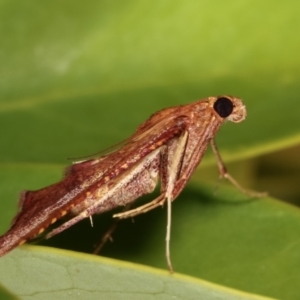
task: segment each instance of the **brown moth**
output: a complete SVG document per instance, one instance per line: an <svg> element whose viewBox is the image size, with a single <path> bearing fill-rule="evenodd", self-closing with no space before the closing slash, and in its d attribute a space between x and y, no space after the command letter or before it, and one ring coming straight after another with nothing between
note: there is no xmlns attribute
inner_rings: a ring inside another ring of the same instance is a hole
<svg viewBox="0 0 300 300"><path fill-rule="evenodd" d="M124 206L134 201L141 196L152 192L160 179L161 186L160 195L152 201L140 207L115 215L118 218L126 218L140 214L167 203L167 221L166 252L167 262L171 273L172 269L169 246L171 225L171 202L177 198L201 160L209 143L210 143L217 158L220 175L228 179L235 185L242 189L227 172L213 140L222 123L227 120L237 123L243 121L246 116L246 108L240 99L230 96L220 96L203 99L190 104L167 108L157 112L139 126L135 133L118 149L99 158L75 163L68 168L64 178L59 182L36 191L26 191L22 194L19 205L19 211L14 219L11 227L5 234L0 237L0 257L23 243L32 239L41 233L49 226L67 214L71 218L45 236L48 238L68 228L81 220L110 210L119 206Z"/></svg>

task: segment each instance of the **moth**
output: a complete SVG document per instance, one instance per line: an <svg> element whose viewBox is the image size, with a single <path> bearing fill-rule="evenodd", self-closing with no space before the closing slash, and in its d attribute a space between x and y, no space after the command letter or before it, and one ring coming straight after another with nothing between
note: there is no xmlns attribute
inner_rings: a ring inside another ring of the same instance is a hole
<svg viewBox="0 0 300 300"><path fill-rule="evenodd" d="M217 149L214 138L221 125L228 120L238 124L246 118L246 109L241 99L230 96L207 97L190 104L171 107L157 112L137 128L136 132L117 149L96 159L90 159L75 163L68 168L64 177L61 181L36 191L26 191L22 193L19 204L19 211L14 219L10 228L5 234L0 237L0 257L20 245L34 238L59 219L66 215L70 218L67 221L47 234L46 238L52 237L85 218L108 211L119 206L125 206L133 202L142 195L153 192L159 180L161 188L159 196L152 201L142 206L114 215L115 218L129 218L148 211L167 203L166 257L169 269L173 271L170 256L171 214L171 204L178 196L186 185L194 170L199 165L209 143L217 159L220 176L229 179L234 185L243 190L238 184L228 173Z"/></svg>

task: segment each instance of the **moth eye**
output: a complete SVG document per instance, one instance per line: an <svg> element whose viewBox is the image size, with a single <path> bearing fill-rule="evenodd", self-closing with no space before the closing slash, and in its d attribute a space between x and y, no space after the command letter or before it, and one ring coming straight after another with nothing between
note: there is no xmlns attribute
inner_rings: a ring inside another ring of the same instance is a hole
<svg viewBox="0 0 300 300"><path fill-rule="evenodd" d="M231 100L225 97L219 97L215 102L213 107L215 111L219 114L220 117L225 118L227 117L232 113L233 109L233 104Z"/></svg>

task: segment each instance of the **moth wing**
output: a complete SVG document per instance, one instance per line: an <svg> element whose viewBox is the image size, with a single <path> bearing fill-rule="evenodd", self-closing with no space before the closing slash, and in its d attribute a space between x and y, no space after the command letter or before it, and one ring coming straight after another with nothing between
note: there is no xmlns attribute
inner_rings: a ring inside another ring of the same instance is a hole
<svg viewBox="0 0 300 300"><path fill-rule="evenodd" d="M72 206L86 197L87 193L101 187L105 184L105 177L115 181L122 172L128 171L129 167L154 150L160 147L185 129L186 116L166 117L162 115L153 120L153 117L146 121L148 125L144 127L144 130L138 130L127 142L124 146L106 156L96 164L89 162L84 165L79 173L80 167L69 170L69 175L59 182L45 188L35 191L27 191L23 192L20 202L20 210L15 218L11 228L4 235L0 236L0 256L6 253L22 243L33 238L58 219L65 215ZM100 169L99 177L95 176L95 170L99 169L99 164L105 162L105 166L104 171ZM75 218L77 222L86 216L79 215Z"/></svg>
<svg viewBox="0 0 300 300"><path fill-rule="evenodd" d="M81 172L83 169L90 168L90 167L100 163L103 164L105 163L105 159L112 153L117 151L125 145L129 140L129 138L128 138L112 146L93 154L87 156L76 158L77 159L72 158L72 160L76 160L72 163L72 165L67 167L64 174L66 176L68 176L77 172Z"/></svg>

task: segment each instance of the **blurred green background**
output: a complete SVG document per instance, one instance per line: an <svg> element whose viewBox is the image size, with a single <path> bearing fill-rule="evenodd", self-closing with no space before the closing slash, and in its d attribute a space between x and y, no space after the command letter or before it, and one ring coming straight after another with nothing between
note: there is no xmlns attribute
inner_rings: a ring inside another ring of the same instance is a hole
<svg viewBox="0 0 300 300"><path fill-rule="evenodd" d="M164 107L188 103L211 95L230 94L241 97L247 106L248 116L244 123L224 125L217 136L217 144L230 172L245 186L257 190L268 191L270 195L281 200L269 199L233 205L246 197L222 183L216 194L214 192L218 176L214 159L210 151L183 194L174 204L172 247L175 270L235 288L282 299L299 299L300 293L297 289L299 255L300 214L297 206L300 202L299 170L300 114L300 58L299 17L300 5L296 0L280 1L201 1L163 0L95 1L77 2L73 1L1 0L0 6L0 231L5 233L16 211L19 192L25 189L34 190L58 181L68 163L67 157L80 157L97 152L125 139L151 114ZM135 218L136 226L127 220L116 233L115 242L104 249L104 255L164 268L165 210L160 210ZM45 243L59 247L91 252L94 245L109 226L111 214L95 218L95 226L92 230L87 220Z"/></svg>

